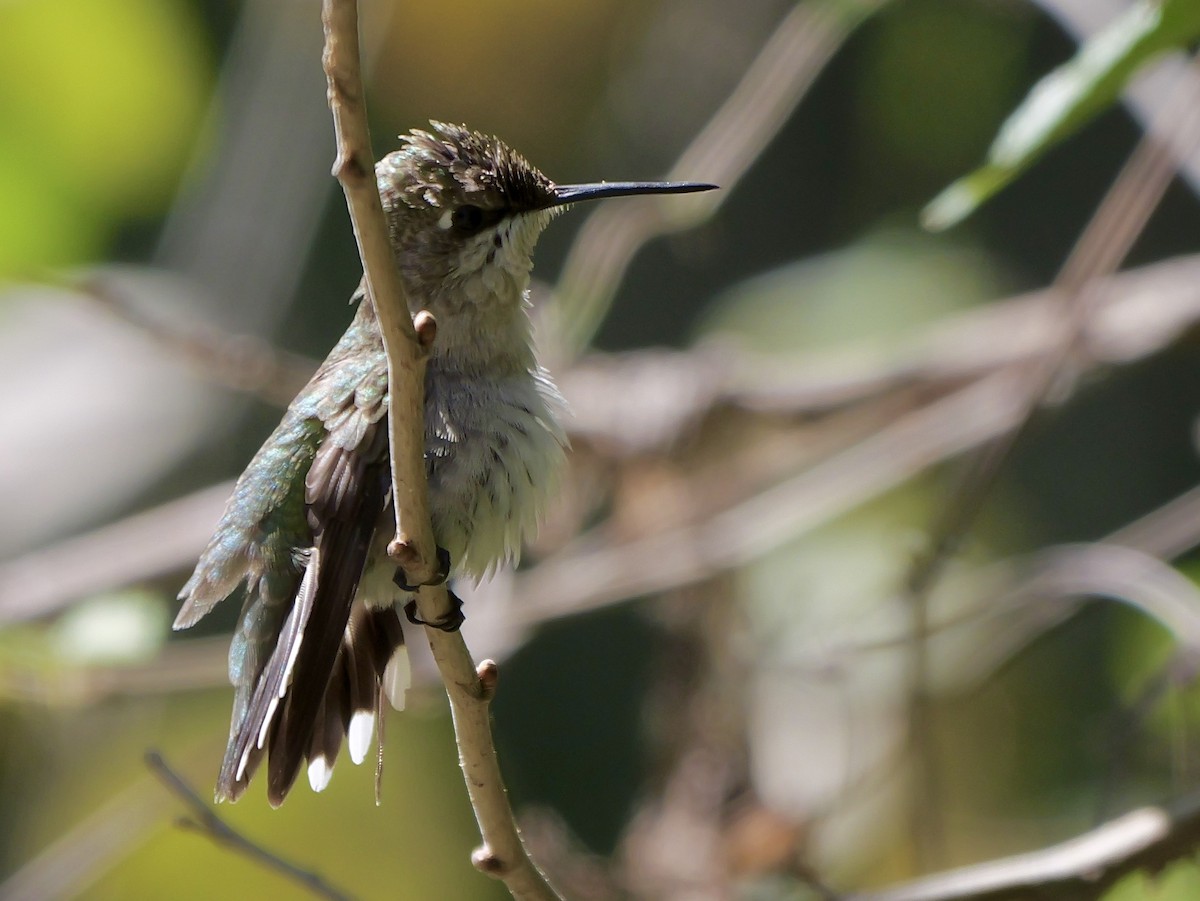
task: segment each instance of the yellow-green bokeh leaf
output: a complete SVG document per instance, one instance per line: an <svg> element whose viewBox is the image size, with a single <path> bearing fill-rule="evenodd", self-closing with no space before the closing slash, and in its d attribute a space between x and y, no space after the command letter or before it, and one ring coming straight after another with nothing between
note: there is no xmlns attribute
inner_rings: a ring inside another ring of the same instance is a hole
<svg viewBox="0 0 1200 901"><path fill-rule="evenodd" d="M0 167L0 184L21 183L24 197L15 207L7 203L0 211L0 234L19 239L0 258L6 271L76 260L96 252L96 226L106 235L125 217L155 213L167 206L197 138L210 84L210 70L203 33L186 5L170 0L29 0L0 4Z"/></svg>
<svg viewBox="0 0 1200 901"><path fill-rule="evenodd" d="M1136 870L1121 880L1109 891L1103 895L1103 901L1191 901L1200 896L1200 869L1194 859L1183 856L1156 872L1146 869Z"/></svg>
<svg viewBox="0 0 1200 901"><path fill-rule="evenodd" d="M103 231L94 212L90 208L84 208L64 191L51 188L46 183L52 174L42 173L33 177L29 156L21 146L0 138L0 197L4 198L0 208L0 276L38 276L45 267L58 267L95 257L103 245Z"/></svg>

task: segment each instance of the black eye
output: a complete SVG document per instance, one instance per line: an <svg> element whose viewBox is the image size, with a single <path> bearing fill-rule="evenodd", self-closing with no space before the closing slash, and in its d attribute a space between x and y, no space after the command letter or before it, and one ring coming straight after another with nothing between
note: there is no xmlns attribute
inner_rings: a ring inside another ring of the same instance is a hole
<svg viewBox="0 0 1200 901"><path fill-rule="evenodd" d="M453 227L463 232L476 232L485 224L485 212L478 206L468 204L459 207L452 212L451 222Z"/></svg>

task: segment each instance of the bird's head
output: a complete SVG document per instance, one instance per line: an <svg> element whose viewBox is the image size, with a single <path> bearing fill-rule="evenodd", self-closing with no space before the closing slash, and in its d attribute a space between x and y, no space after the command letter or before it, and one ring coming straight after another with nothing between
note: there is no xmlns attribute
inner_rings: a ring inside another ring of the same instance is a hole
<svg viewBox="0 0 1200 901"><path fill-rule="evenodd" d="M432 121L430 130L415 130L401 138L402 146L379 162L376 171L398 264L410 289L428 301L439 295L450 295L458 303L486 303L493 298L519 300L527 283L536 241L549 221L569 203L612 196L706 190L714 186L688 183L607 183L559 186L499 139L456 125Z"/></svg>

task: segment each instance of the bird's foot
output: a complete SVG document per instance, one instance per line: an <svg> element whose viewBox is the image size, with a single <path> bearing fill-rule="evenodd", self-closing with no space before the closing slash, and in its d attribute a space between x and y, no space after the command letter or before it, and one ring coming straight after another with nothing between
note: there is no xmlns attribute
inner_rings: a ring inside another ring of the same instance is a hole
<svg viewBox="0 0 1200 901"><path fill-rule="evenodd" d="M444 548L439 546L436 550L437 569L432 579L419 585L415 585L410 583L407 575L402 567L397 567L393 577L394 584L402 590L409 592L416 592L420 587L444 584L449 575L451 562L449 552Z"/></svg>
<svg viewBox="0 0 1200 901"><path fill-rule="evenodd" d="M462 611L463 602L454 592L447 590L447 595L451 605L450 609L445 615L434 621L425 621L417 615L416 600L411 600L403 608L408 621L416 625L427 626L449 633L457 631L465 620L465 616Z"/></svg>
<svg viewBox="0 0 1200 901"><path fill-rule="evenodd" d="M403 608L408 621L416 625L427 626L447 632L457 631L461 626L465 618L462 611L463 603L452 591L446 590L451 604L450 610L436 621L425 621L417 615L416 600L410 600ZM402 590L415 593L420 587L438 585L445 583L449 575L451 561L449 553L444 547L438 547L436 553L438 566L433 578L422 585L411 584L403 568L398 567L393 577L394 583Z"/></svg>

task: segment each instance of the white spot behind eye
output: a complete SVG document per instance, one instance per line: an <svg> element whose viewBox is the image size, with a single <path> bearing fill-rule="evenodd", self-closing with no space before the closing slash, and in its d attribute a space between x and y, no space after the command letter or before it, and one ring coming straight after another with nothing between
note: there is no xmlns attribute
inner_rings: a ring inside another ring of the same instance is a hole
<svg viewBox="0 0 1200 901"><path fill-rule="evenodd" d="M437 223L439 229L444 230L450 229L452 225L452 211L448 209L442 214Z"/></svg>

